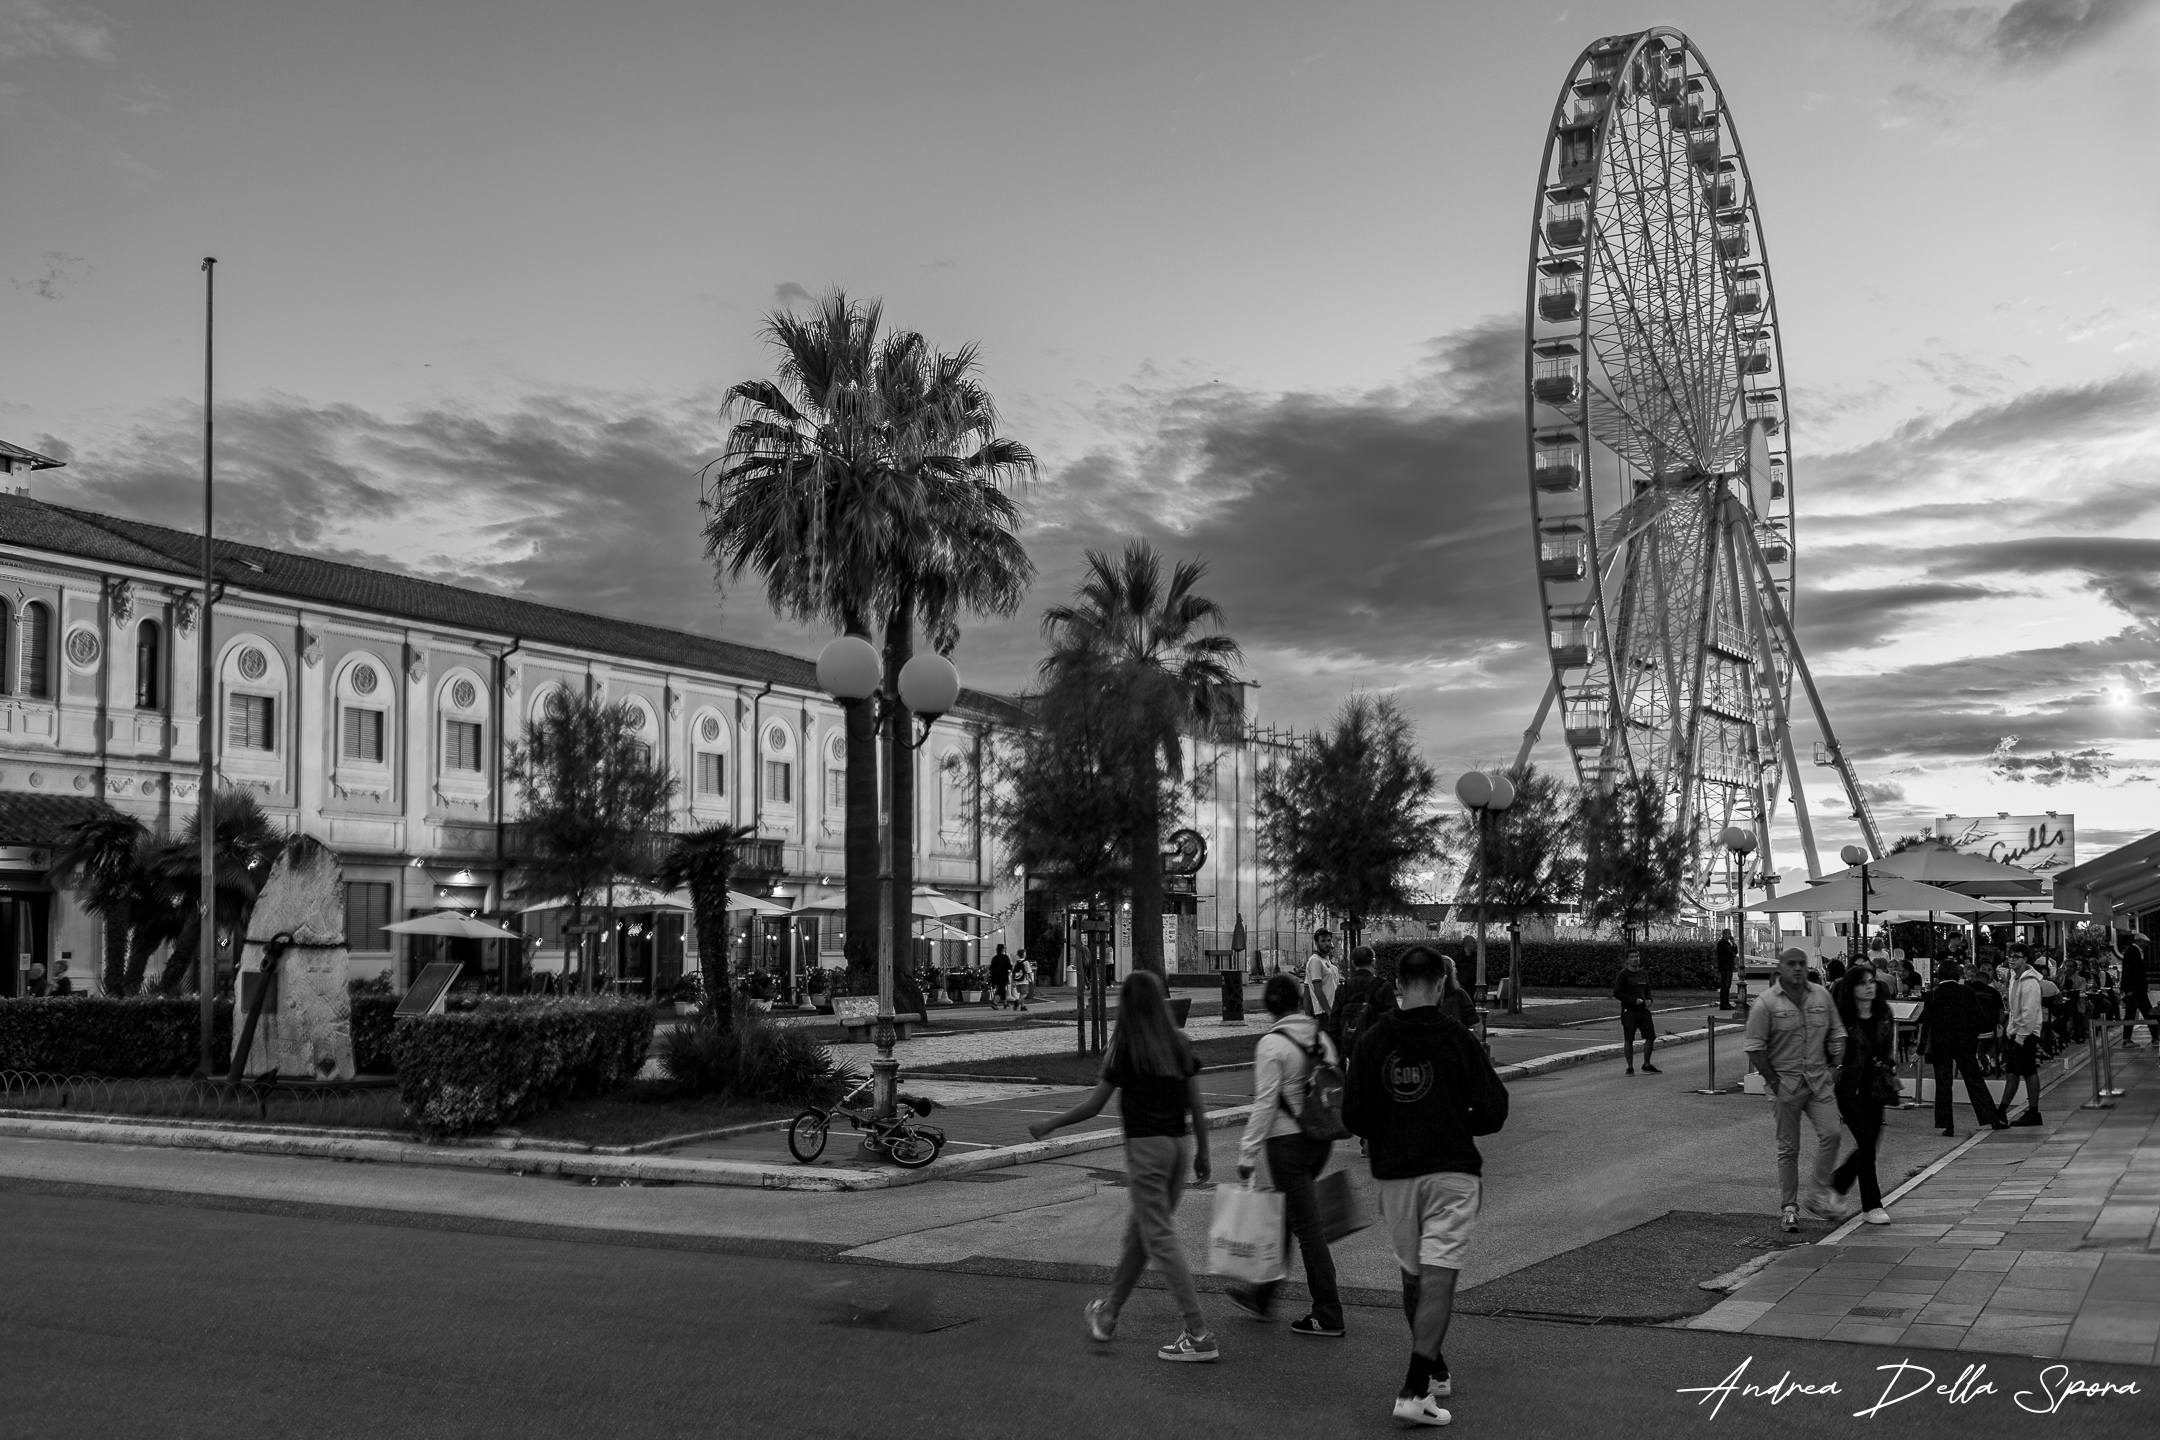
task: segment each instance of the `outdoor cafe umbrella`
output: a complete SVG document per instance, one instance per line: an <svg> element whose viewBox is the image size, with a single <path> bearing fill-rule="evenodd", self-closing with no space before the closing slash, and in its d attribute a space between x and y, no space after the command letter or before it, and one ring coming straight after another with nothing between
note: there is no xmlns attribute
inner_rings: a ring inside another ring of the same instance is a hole
<svg viewBox="0 0 2160 1440"><path fill-rule="evenodd" d="M918 886L913 893L912 915L918 918L942 920L960 916L988 919L995 918L987 913L950 898L926 886Z"/></svg>
<svg viewBox="0 0 2160 1440"><path fill-rule="evenodd" d="M1815 883L1795 892L1758 901L1743 907L1750 913L1836 913L1929 910L1968 914L1994 909L1996 904L1939 887L1897 877L1871 874L1866 879L1866 895L1863 901L1861 875L1856 871Z"/></svg>
<svg viewBox="0 0 2160 1440"><path fill-rule="evenodd" d="M483 940L520 939L525 938L518 932L453 911L447 910L382 926L385 931L399 934L437 936Z"/></svg>
<svg viewBox="0 0 2160 1440"><path fill-rule="evenodd" d="M1878 877L1893 877L1968 893L2004 894L2015 889L2040 889L2047 884L2044 877L2033 871L1959 851L1939 842L1914 846L1884 858L1867 862L1871 887ZM1848 868L1824 879L1858 877L1858 868Z"/></svg>

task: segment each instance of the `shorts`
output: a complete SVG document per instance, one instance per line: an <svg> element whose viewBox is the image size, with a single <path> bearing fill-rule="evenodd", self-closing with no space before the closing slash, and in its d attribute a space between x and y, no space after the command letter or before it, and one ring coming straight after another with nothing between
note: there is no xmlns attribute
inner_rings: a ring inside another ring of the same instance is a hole
<svg viewBox="0 0 2160 1440"><path fill-rule="evenodd" d="M1624 1037L1640 1036L1646 1039L1653 1039L1657 1036L1653 1025L1652 1012L1646 1007L1625 1007L1621 1015Z"/></svg>
<svg viewBox="0 0 2160 1440"><path fill-rule="evenodd" d="M2003 1058L2007 1073L2020 1076L2036 1076L2038 1071L2038 1037L2034 1035L2011 1041Z"/></svg>
<svg viewBox="0 0 2160 1440"><path fill-rule="evenodd" d="M1468 1245L1481 1204L1481 1178L1457 1172L1438 1172L1406 1178L1374 1180L1382 1214L1399 1267L1407 1274L1428 1267L1461 1270L1465 1264Z"/></svg>

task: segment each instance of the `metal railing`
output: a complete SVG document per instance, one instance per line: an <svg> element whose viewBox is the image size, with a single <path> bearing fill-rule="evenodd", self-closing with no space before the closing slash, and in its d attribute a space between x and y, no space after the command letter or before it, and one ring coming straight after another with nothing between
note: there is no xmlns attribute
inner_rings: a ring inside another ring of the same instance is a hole
<svg viewBox="0 0 2160 1440"><path fill-rule="evenodd" d="M131 1079L0 1070L0 1112L53 1118L181 1120L236 1127L283 1126L344 1129L405 1130L405 1109L394 1084L364 1083L197 1080L183 1077Z"/></svg>

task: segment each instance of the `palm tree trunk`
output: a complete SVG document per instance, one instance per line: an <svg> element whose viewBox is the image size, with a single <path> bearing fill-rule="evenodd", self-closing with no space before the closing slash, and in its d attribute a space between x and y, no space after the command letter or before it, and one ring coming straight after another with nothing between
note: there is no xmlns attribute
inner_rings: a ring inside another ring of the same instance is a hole
<svg viewBox="0 0 2160 1440"><path fill-rule="evenodd" d="M886 679L889 690L888 756L890 765L892 850L890 864L892 891L891 936L893 954L895 1011L915 1008L906 1001L917 993L912 981L912 899L916 837L912 714L900 700L898 681L900 670L912 655L913 586L903 580L886 629Z"/></svg>
<svg viewBox="0 0 2160 1440"><path fill-rule="evenodd" d="M879 786L876 705L873 698L844 706L846 742L844 849L845 861L845 955L851 990L856 995L875 993L877 969L879 910L878 890L881 849L878 821Z"/></svg>
<svg viewBox="0 0 2160 1440"><path fill-rule="evenodd" d="M1135 968L1151 970L1160 975L1165 973L1161 920L1165 896L1162 866L1159 761L1151 747L1138 758L1141 774L1133 825L1132 854L1133 959Z"/></svg>
<svg viewBox="0 0 2160 1440"><path fill-rule="evenodd" d="M705 996L704 1020L709 1026L724 1030L732 1024L732 996L726 982L726 930L727 880L715 882L708 880L693 887L694 920L699 940L701 981Z"/></svg>
<svg viewBox="0 0 2160 1440"><path fill-rule="evenodd" d="M123 995L127 976L130 945L130 928L123 917L117 914L109 914L101 918L105 934L105 962L101 983L104 993L109 996Z"/></svg>

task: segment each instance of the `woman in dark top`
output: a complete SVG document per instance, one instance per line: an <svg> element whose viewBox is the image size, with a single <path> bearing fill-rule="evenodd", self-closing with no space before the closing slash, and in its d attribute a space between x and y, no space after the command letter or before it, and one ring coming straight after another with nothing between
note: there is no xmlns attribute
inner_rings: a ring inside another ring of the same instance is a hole
<svg viewBox="0 0 2160 1440"><path fill-rule="evenodd" d="M1089 1303L1084 1309L1091 1337L1101 1343L1113 1339L1118 1314L1151 1259L1162 1275L1185 1320L1182 1334L1157 1352L1158 1358L1175 1362L1214 1361L1220 1352L1206 1321L1172 1218L1188 1172L1201 1184L1210 1178L1204 1105L1198 1080L1199 1061L1172 1019L1162 979L1143 969L1130 975L1121 986L1117 1023L1097 1087L1071 1111L1028 1127L1035 1139L1096 1116L1114 1093L1119 1094L1131 1215L1109 1296Z"/></svg>
<svg viewBox="0 0 2160 1440"><path fill-rule="evenodd" d="M1475 1033L1478 1024L1475 999L1459 980L1455 958L1442 954L1446 964L1446 974L1439 1006L1441 1013L1450 1016Z"/></svg>
<svg viewBox="0 0 2160 1440"><path fill-rule="evenodd" d="M1875 1162L1886 1102L1884 1063L1895 1064L1895 1025L1877 973L1868 962L1855 962L1837 984L1833 998L1846 1030L1846 1042L1835 1094L1841 1116L1857 1142L1854 1151L1836 1170L1832 1182L1841 1196L1858 1180L1865 1221L1871 1224L1890 1224L1892 1218L1884 1208Z"/></svg>

